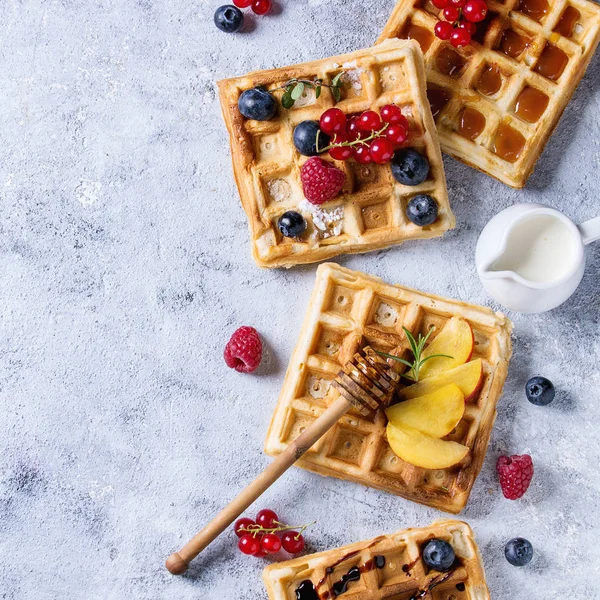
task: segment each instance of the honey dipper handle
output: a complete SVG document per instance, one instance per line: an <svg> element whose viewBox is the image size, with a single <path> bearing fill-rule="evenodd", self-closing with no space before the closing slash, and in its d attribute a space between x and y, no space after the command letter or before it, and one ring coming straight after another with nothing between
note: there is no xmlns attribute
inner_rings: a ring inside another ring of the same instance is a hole
<svg viewBox="0 0 600 600"><path fill-rule="evenodd" d="M321 416L317 419L293 442L272 463L189 542L178 552L171 555L166 562L166 566L170 573L177 575L183 574L187 569L190 562L225 530L278 479L291 466L333 426L349 409L351 405L344 397L339 396Z"/></svg>

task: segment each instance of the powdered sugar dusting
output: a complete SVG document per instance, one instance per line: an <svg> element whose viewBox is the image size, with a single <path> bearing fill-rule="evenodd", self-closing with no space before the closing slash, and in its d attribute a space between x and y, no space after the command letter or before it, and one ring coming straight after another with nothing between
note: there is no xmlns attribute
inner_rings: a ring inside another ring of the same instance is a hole
<svg viewBox="0 0 600 600"><path fill-rule="evenodd" d="M326 239L338 236L342 233L344 213L344 206L339 206L332 209L323 209L320 207L312 204L306 199L299 203L298 208L301 212L310 214L315 228L312 236Z"/></svg>

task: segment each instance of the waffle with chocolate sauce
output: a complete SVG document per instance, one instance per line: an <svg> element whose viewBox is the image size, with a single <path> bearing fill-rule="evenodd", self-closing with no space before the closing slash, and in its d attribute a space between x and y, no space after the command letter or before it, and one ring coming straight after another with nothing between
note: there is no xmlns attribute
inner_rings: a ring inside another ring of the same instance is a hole
<svg viewBox="0 0 600 600"><path fill-rule="evenodd" d="M417 43L395 40L378 46L344 55L288 67L251 73L243 77L221 81L219 87L223 114L229 133L234 172L243 207L248 216L253 257L260 267L290 266L323 260L344 253L364 252L399 244L408 240L441 236L456 223L449 204L439 142L426 95L423 59ZM399 105L411 124L408 145L426 155L431 167L429 177L422 184L412 187L401 185L392 177L390 165L360 164L354 161L333 161L326 153L320 156L346 172L346 183L339 196L318 207L305 200L299 170L307 158L296 150L293 141L294 127L304 120L318 121L323 112L334 106L351 115L370 109L378 110L390 102ZM336 104L329 88L323 87L319 99L309 87L289 111L280 106L277 116L268 121L246 120L237 109L241 92L260 85L271 90L280 102L283 90L274 91L292 78L312 80L320 78L329 83L343 70L341 101ZM405 211L408 201L417 194L428 194L434 198L440 208L437 220L431 226L419 227L408 220ZM283 237L277 226L277 219L288 210L300 211L308 222L308 230L299 240Z"/></svg>
<svg viewBox="0 0 600 600"><path fill-rule="evenodd" d="M324 264L318 268L315 286L298 342L290 361L282 391L272 419L265 444L266 454L280 454L301 432L318 418L338 395L332 383L341 367L351 359L359 348L369 345L376 350L403 356L408 347L402 325L415 334L426 333L433 324L436 328L430 340L442 329L446 321L455 316L464 317L472 327L475 341L473 359L481 358L484 366L484 381L478 396L467 404L463 419L447 438L468 446L471 450L463 463L447 469L429 470L409 465L393 453L386 439L386 417L382 410L367 418L352 409L295 464L320 474L358 482L452 513L460 512L466 504L473 484L482 466L496 414L496 408L506 377L511 351L511 323L507 318L489 309L423 293L395 285L388 285L379 279L332 264Z"/></svg>
<svg viewBox="0 0 600 600"><path fill-rule="evenodd" d="M417 39L425 55L429 96L443 151L515 188L524 186L577 85L583 76L600 39L600 5L589 0L487 0L489 11L486 19L478 25L472 44L462 49L456 49L435 37L434 30L442 11L434 7L430 0L399 0L379 40L394 38Z"/></svg>
<svg viewBox="0 0 600 600"><path fill-rule="evenodd" d="M412 600L430 598L437 600L489 600L490 596L480 555L471 528L464 522L452 520L442 520L434 523L429 527L408 529L394 534L381 536L372 540L271 565L263 570L263 578L270 600L322 600L340 597L355 600L377 600L382 599ZM447 572L442 573L428 569L421 557L422 549L429 540L434 538L443 539L452 545L456 555L455 565Z"/></svg>

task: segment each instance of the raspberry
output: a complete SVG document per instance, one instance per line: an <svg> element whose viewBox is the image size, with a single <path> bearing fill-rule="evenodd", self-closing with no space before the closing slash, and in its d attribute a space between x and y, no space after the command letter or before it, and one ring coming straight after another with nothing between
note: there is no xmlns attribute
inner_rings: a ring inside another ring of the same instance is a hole
<svg viewBox="0 0 600 600"><path fill-rule="evenodd" d="M529 455L514 455L510 457L504 456L500 456L496 466L500 479L501 488L505 497L510 500L516 500L522 497L529 487L534 473L533 461Z"/></svg>
<svg viewBox="0 0 600 600"><path fill-rule="evenodd" d="M301 169L301 178L306 199L313 204L319 205L328 201L336 197L343 187L345 182L346 177L344 172L316 156L305 162Z"/></svg>
<svg viewBox="0 0 600 600"><path fill-rule="evenodd" d="M243 326L234 332L226 346L224 352L224 358L227 366L239 372L246 373L250 373L256 370L261 362L262 354L262 343L258 333L254 328L247 326Z"/></svg>

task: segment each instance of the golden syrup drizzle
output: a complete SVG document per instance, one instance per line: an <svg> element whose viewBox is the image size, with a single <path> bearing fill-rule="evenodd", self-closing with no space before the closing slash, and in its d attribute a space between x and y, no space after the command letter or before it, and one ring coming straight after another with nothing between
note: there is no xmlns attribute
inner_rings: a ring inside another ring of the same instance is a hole
<svg viewBox="0 0 600 600"><path fill-rule="evenodd" d="M485 128L486 122L485 116L475 109L467 107L462 111L459 122L458 133L462 136L468 139L475 140L482 133Z"/></svg>
<svg viewBox="0 0 600 600"><path fill-rule="evenodd" d="M518 11L519 10L526 15L535 20L541 21L544 16L548 13L549 9L549 5L548 0L521 0Z"/></svg>
<svg viewBox="0 0 600 600"><path fill-rule="evenodd" d="M504 31L500 44L500 50L508 56L514 59L518 59L521 55L531 44L531 40L527 37L518 33L510 28Z"/></svg>
<svg viewBox="0 0 600 600"><path fill-rule="evenodd" d="M549 102L548 96L535 88L525 87L516 100L515 113L526 122L533 123L537 122L545 111Z"/></svg>
<svg viewBox="0 0 600 600"><path fill-rule="evenodd" d="M520 156L525 145L526 141L522 134L503 122L497 130L492 149L495 154L508 162L513 163L517 161Z"/></svg>
<svg viewBox="0 0 600 600"><path fill-rule="evenodd" d="M429 86L427 92L427 96L430 103L432 113L435 120L447 104L450 99L450 95L447 91L442 88L433 87Z"/></svg>
<svg viewBox="0 0 600 600"><path fill-rule="evenodd" d="M547 44L534 70L539 73L551 81L555 81L559 79L567 65L569 59L567 54L559 48L551 44Z"/></svg>
<svg viewBox="0 0 600 600"><path fill-rule="evenodd" d="M436 58L436 65L439 72L450 77L458 77L466 62L461 55L456 52L449 47L444 47L440 52Z"/></svg>
<svg viewBox="0 0 600 600"><path fill-rule="evenodd" d="M411 22L402 35L403 38L417 41L419 44L423 53L427 52L431 46L434 40L434 36L430 31Z"/></svg>
<svg viewBox="0 0 600 600"><path fill-rule="evenodd" d="M483 71L478 82L477 88L483 95L491 96L495 95L502 87L502 81L501 72L498 66L494 65L488 65Z"/></svg>
<svg viewBox="0 0 600 600"><path fill-rule="evenodd" d="M564 12L554 31L560 35L569 38L573 37L575 26L581 14L578 10L571 6L568 6Z"/></svg>

